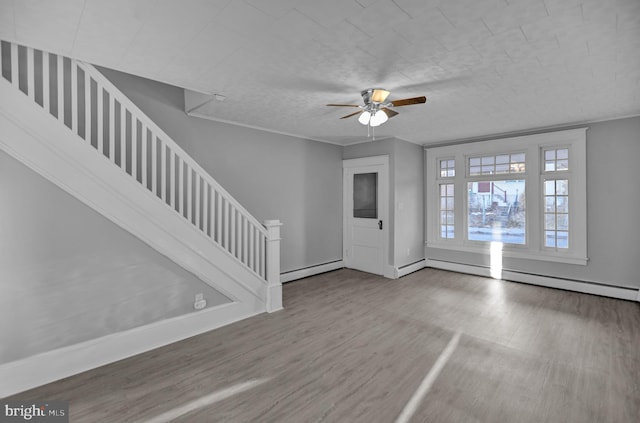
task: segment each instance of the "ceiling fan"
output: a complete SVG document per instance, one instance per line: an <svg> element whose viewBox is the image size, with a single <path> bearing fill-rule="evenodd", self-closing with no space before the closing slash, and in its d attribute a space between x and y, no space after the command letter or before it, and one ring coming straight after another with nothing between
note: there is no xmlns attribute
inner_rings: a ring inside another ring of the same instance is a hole
<svg viewBox="0 0 640 423"><path fill-rule="evenodd" d="M373 127L377 127L399 113L389 108L409 105L425 103L427 98L424 96L410 98L390 101L386 101L391 91L379 88L371 88L363 91L361 93L363 99L364 105L348 104L327 104L327 106L346 107L357 107L362 110L346 115L339 119L343 119L358 115L360 115L358 119L361 124Z"/></svg>

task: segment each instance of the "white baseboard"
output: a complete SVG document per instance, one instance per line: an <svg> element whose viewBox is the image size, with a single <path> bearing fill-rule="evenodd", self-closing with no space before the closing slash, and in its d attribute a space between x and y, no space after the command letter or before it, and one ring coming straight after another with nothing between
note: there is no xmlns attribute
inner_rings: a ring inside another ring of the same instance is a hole
<svg viewBox="0 0 640 423"><path fill-rule="evenodd" d="M422 269L427 266L426 265L426 260L424 259L417 262L404 266L395 269L396 274L396 278L399 278Z"/></svg>
<svg viewBox="0 0 640 423"><path fill-rule="evenodd" d="M633 301L640 297L640 293L637 289L624 287L613 286L595 283L543 276L506 270L502 272L502 279L512 281L566 290ZM426 259L426 263L425 267L430 267L439 269L471 274L486 277L491 277L490 270L488 267L455 263L431 259Z"/></svg>
<svg viewBox="0 0 640 423"><path fill-rule="evenodd" d="M324 273L330 271L344 268L344 263L342 259L335 261L323 264L311 266L309 267L297 270L281 273L280 277L281 283L284 283L318 274Z"/></svg>
<svg viewBox="0 0 640 423"><path fill-rule="evenodd" d="M8 396L129 357L200 334L204 333L263 312L246 304L236 302L229 303L169 319L54 350L0 365L0 398Z"/></svg>

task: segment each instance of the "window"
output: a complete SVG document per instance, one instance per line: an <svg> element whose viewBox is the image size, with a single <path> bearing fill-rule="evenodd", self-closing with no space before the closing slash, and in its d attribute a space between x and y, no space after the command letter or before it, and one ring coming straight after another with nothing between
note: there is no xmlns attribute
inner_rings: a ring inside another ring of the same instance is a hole
<svg viewBox="0 0 640 423"><path fill-rule="evenodd" d="M353 218L362 218L377 219L377 179L378 173L363 173L361 174L354 174L353 179Z"/></svg>
<svg viewBox="0 0 640 423"><path fill-rule="evenodd" d="M440 224L441 238L448 239L454 238L454 184L450 183L448 184L440 184Z"/></svg>
<svg viewBox="0 0 640 423"><path fill-rule="evenodd" d="M525 185L525 180L485 180L487 181L468 182L467 217L467 228L468 234L467 239L471 241L489 241L513 244L526 244L526 210L524 201Z"/></svg>
<svg viewBox="0 0 640 423"><path fill-rule="evenodd" d="M515 154L504 154L493 156L473 157L469 158L469 169L468 173L470 176L517 173L524 173L526 168L525 161L525 153L517 153Z"/></svg>
<svg viewBox="0 0 640 423"><path fill-rule="evenodd" d="M502 245L502 256L580 264L586 264L586 128L432 148L426 148L427 201L427 247L489 254L491 243ZM456 171L456 162L462 165Z"/></svg>
<svg viewBox="0 0 640 423"><path fill-rule="evenodd" d="M568 248L569 238L569 201L568 192L569 181L565 179L556 179L554 180L545 180L544 185L544 246L555 248Z"/></svg>
<svg viewBox="0 0 640 423"><path fill-rule="evenodd" d="M455 211L455 198L454 193L455 189L452 178L455 178L455 159L451 158L442 158L438 159L439 173L439 178L445 183L440 183L438 188L439 196L439 226L441 239L453 239L455 234L455 219L454 215Z"/></svg>
<svg viewBox="0 0 640 423"><path fill-rule="evenodd" d="M455 160L451 159L445 160L447 159L443 160L440 160L440 177L444 178L445 177L454 177L455 175Z"/></svg>

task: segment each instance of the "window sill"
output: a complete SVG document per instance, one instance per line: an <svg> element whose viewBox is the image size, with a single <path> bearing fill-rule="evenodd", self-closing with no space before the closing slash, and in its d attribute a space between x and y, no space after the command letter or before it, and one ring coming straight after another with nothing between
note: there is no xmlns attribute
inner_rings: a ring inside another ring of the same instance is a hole
<svg viewBox="0 0 640 423"><path fill-rule="evenodd" d="M581 257L573 255L569 255L560 253L553 253L544 251L534 252L527 250L518 251L509 249L502 250L502 257L561 263L577 265L587 265L589 259L586 257ZM489 245L485 246L478 246L454 244L426 242L425 244L427 248L439 249L479 254L489 256L491 253Z"/></svg>

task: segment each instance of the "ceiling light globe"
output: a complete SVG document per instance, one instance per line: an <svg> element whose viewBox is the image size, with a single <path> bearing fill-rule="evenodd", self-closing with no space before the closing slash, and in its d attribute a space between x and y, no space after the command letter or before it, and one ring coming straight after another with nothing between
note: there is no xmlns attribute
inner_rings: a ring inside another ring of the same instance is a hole
<svg viewBox="0 0 640 423"><path fill-rule="evenodd" d="M367 111L363 111L365 112L362 112L358 119L359 122L364 125L368 125L371 118L371 113Z"/></svg>
<svg viewBox="0 0 640 423"><path fill-rule="evenodd" d="M373 115L370 120L370 124L372 127L376 127L384 123L388 120L388 116L387 115L384 111L380 110Z"/></svg>

